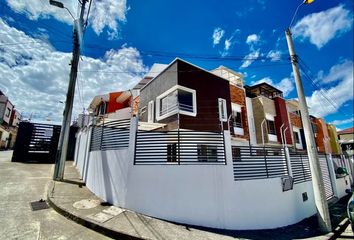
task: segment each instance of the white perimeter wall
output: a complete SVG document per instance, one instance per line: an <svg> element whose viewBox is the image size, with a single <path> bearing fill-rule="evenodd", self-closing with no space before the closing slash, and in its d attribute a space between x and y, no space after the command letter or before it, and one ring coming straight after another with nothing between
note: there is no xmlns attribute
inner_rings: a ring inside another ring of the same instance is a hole
<svg viewBox="0 0 354 240"><path fill-rule="evenodd" d="M89 138L89 130L78 135L77 141L80 145L77 149L75 162L86 183L87 187L94 193L105 200L119 206L148 215L172 221L202 226L226 229L259 229L274 228L293 224L316 213L311 182L294 185L294 189L283 193L280 178L243 181L233 181L233 168L231 155L230 134L225 132L226 153L227 157L227 165L133 165L135 134L135 122L132 126L129 148L123 150L95 151L85 155L82 151L88 143L84 138ZM303 203L302 198L302 192L307 192L308 200Z"/></svg>
<svg viewBox="0 0 354 240"><path fill-rule="evenodd" d="M344 191L347 189L351 189L350 182L350 180L349 175L341 178L337 178L335 182L336 182L337 194L337 196L335 197L341 198L347 195L348 194Z"/></svg>

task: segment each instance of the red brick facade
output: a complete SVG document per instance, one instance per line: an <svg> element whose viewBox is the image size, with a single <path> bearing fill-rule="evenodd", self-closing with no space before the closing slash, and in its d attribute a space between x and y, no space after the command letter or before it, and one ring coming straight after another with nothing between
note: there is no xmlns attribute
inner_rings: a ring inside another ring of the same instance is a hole
<svg viewBox="0 0 354 240"><path fill-rule="evenodd" d="M285 100L283 98L279 97L276 97L272 100L274 100L275 109L276 109L275 123L276 131L279 142L281 141L281 132L280 128L283 124L283 128L281 129L286 129L286 128L290 129L290 126L288 117L288 113ZM286 139L286 141L288 144L292 144L292 138L290 132L291 131L286 131L285 135Z"/></svg>
<svg viewBox="0 0 354 240"><path fill-rule="evenodd" d="M291 121L292 126L294 126L298 128L302 128L302 126L301 117L298 115L294 113L289 113L290 119L290 123Z"/></svg>
<svg viewBox="0 0 354 240"><path fill-rule="evenodd" d="M230 94L231 102L234 103L235 103L241 106L242 124L244 132L244 135L237 135L233 133L233 130L231 130L231 133L236 137L246 139L248 140L249 138L249 130L247 116L246 106L246 102L245 93L243 89L233 85L230 85Z"/></svg>

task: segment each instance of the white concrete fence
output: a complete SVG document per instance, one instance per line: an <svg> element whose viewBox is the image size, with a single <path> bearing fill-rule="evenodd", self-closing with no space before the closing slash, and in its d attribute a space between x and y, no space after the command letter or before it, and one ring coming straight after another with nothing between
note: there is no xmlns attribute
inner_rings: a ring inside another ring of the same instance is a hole
<svg viewBox="0 0 354 240"><path fill-rule="evenodd" d="M155 217L177 222L215 228L244 230L249 229L266 229L280 227L296 223L316 213L311 181L304 181L294 185L292 190L283 191L282 177L277 177L238 181L234 180L234 168L230 132L224 131L224 146L225 164L150 164L134 165L137 130L137 121L134 117L130 123L128 147L118 149L90 151L90 141L92 133L92 127L88 127L80 131L77 137L77 141L75 157L75 164L87 186L91 191L104 200L124 208ZM334 192L338 197L344 196L344 189L348 187L346 178L335 179Z"/></svg>

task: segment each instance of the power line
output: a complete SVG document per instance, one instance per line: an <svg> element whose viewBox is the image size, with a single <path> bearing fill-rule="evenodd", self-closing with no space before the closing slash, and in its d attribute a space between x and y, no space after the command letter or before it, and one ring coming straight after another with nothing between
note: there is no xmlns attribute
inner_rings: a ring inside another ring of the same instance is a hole
<svg viewBox="0 0 354 240"><path fill-rule="evenodd" d="M320 95L333 109L333 110L341 112L343 115L348 116L350 116L348 114L340 109L340 107L333 98L329 96L327 91L320 86L319 86L317 82L316 82L307 74L305 69L303 68L307 68L308 71L311 72L308 66L304 63L302 59L298 58L300 59L299 66L304 70L302 71L305 77L305 81L306 80L313 86L315 90L317 90ZM325 110L324 106L320 101L320 106Z"/></svg>

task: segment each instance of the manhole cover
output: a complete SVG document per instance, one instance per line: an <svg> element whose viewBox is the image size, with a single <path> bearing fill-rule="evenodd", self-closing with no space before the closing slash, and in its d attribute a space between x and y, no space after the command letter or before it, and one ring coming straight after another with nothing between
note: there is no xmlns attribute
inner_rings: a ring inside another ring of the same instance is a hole
<svg viewBox="0 0 354 240"><path fill-rule="evenodd" d="M78 201L73 204L73 207L77 209L89 209L94 208L99 205L100 205L100 200L94 199L86 199Z"/></svg>
<svg viewBox="0 0 354 240"><path fill-rule="evenodd" d="M30 201L30 206L32 211L35 211L44 209L48 209L49 207L47 203L45 202L47 201L45 201L41 199L42 200L31 202Z"/></svg>

